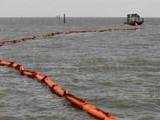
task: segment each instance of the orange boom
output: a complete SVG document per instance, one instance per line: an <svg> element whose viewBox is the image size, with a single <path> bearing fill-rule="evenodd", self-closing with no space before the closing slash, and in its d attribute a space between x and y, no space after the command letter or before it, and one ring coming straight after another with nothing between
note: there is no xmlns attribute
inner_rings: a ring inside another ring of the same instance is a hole
<svg viewBox="0 0 160 120"><path fill-rule="evenodd" d="M136 27L127 27L125 28L109 28L90 30L76 30L72 31L74 30L69 31L59 32L51 32L43 33L39 35L35 35L23 37L16 39L5 40L5 41L0 40L0 47L3 46L10 45L26 41L31 40L32 40L40 38L47 38L52 37L58 35L64 35L62 34L68 35L66 34L81 33L96 32L103 32L118 31L126 31L139 29Z"/></svg>
<svg viewBox="0 0 160 120"><path fill-rule="evenodd" d="M35 79L44 84L48 86L49 89L50 87L51 92L56 94L61 97L63 97L71 103L74 107L85 111L89 114L95 118L99 120L117 120L117 118L109 113L102 110L93 105L89 102L80 98L77 97L73 95L67 91L59 85L50 77L40 72L35 71L28 69L26 69L23 65L19 64L16 63L12 61L4 60L0 59L0 66L4 66L12 68L16 70L22 75L26 76L30 78Z"/></svg>

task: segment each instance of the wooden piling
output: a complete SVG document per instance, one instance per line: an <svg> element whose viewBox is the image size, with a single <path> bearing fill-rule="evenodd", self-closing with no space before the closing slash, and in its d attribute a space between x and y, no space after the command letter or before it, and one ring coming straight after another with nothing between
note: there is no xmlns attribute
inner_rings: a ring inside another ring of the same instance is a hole
<svg viewBox="0 0 160 120"><path fill-rule="evenodd" d="M66 16L67 15L63 14L63 22L65 25L66 21Z"/></svg>

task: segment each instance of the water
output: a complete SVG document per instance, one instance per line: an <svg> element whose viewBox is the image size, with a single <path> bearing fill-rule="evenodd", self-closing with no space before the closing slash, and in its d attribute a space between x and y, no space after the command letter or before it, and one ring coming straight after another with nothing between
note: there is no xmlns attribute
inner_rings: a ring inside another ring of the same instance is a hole
<svg viewBox="0 0 160 120"><path fill-rule="evenodd" d="M160 116L160 66L160 18L148 18L138 31L119 31L99 33L94 33L74 34L57 36L52 38L44 39L38 39L17 44L10 46L6 46L0 47L0 57L14 60L31 68L37 70L42 71L49 75L53 76L56 81L77 95L88 100L107 111L110 111L120 118L120 120L159 120ZM74 109L63 99L51 94L49 90L36 81L19 75L15 71L5 68L0 67L0 120L94 120L92 117L88 116L85 112ZM65 25L54 18L0 18L0 38L6 38L29 35L35 33L39 33L49 31L63 31L72 29L97 28L121 24L124 19L122 18L69 18L67 24Z"/></svg>

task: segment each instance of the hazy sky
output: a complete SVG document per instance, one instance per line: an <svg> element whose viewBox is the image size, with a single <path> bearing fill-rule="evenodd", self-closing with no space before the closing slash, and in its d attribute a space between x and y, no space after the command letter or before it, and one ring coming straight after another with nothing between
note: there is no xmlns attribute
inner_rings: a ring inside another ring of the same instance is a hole
<svg viewBox="0 0 160 120"><path fill-rule="evenodd" d="M141 12L144 17L160 17L160 0L0 0L0 17L53 17L59 14L67 13L67 16L75 17L79 16L82 17L90 17L88 16L95 17L113 17L124 16L129 12L135 9Z"/></svg>

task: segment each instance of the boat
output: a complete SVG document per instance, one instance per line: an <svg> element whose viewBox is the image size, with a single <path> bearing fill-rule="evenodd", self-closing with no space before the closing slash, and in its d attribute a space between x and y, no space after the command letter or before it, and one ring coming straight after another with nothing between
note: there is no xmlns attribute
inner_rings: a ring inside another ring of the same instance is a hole
<svg viewBox="0 0 160 120"><path fill-rule="evenodd" d="M140 17L140 15L136 13L134 14L127 14L127 22L124 24L132 25L133 26L142 25L144 21L144 18Z"/></svg>

